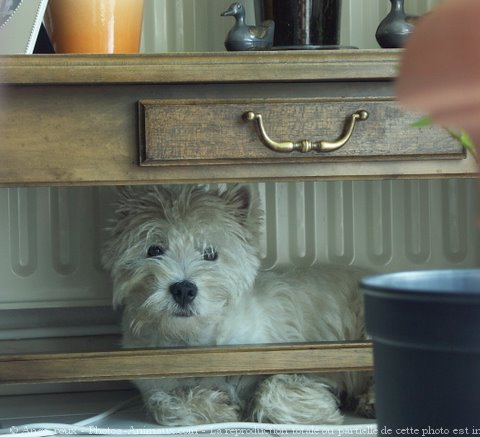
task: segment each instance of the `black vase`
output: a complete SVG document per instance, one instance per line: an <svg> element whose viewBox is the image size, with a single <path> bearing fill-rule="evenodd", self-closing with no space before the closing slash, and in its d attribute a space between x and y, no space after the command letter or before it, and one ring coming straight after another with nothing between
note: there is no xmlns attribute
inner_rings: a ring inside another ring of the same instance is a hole
<svg viewBox="0 0 480 437"><path fill-rule="evenodd" d="M479 428L480 394L480 269L460 270L439 270L393 273L364 278L361 283L365 298L366 329L373 339L375 371L376 411L379 436L412 435L454 435L460 431L467 434Z"/></svg>
<svg viewBox="0 0 480 437"><path fill-rule="evenodd" d="M257 22L268 19L275 20L274 47L279 49L288 48L296 49L309 48L328 48L338 46L340 33L341 0L263 0L257 3Z"/></svg>
<svg viewBox="0 0 480 437"><path fill-rule="evenodd" d="M376 37L377 41L382 48L400 48L404 46L407 39L414 29L414 24L409 22L409 17L405 14L404 5L404 0L390 0L391 4L391 9L389 13L380 23L376 32Z"/></svg>

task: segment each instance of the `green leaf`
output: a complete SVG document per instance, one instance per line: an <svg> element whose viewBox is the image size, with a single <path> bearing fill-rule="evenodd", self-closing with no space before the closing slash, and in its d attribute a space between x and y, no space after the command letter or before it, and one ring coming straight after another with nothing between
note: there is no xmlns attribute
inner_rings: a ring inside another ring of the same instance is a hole
<svg viewBox="0 0 480 437"><path fill-rule="evenodd" d="M411 127L419 128L424 127L431 126L433 123L432 119L428 116L424 116L426 117L423 117L411 124Z"/></svg>
<svg viewBox="0 0 480 437"><path fill-rule="evenodd" d="M465 131L461 131L457 132L447 127L446 129L450 136L458 142L467 151L478 161L475 145L472 139ZM434 124L433 120L428 116L424 116L413 123L409 126L416 128L421 128L430 126Z"/></svg>
<svg viewBox="0 0 480 437"><path fill-rule="evenodd" d="M465 132L464 131L456 132L452 130L447 128L447 130L451 137L458 141L459 143L477 159L477 157L475 145L471 137Z"/></svg>

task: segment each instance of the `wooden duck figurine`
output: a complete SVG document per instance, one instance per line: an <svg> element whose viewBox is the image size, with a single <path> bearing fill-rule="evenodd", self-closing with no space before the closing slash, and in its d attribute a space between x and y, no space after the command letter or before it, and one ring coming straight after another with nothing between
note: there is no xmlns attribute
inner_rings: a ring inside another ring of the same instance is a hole
<svg viewBox="0 0 480 437"><path fill-rule="evenodd" d="M225 46L228 51L262 50L266 50L271 48L273 44L274 26L274 22L271 20L266 21L259 25L255 26L246 25L245 20L245 10L242 4L238 3L233 3L228 10L222 13L221 16L231 16L235 17L235 23L228 33L225 42Z"/></svg>

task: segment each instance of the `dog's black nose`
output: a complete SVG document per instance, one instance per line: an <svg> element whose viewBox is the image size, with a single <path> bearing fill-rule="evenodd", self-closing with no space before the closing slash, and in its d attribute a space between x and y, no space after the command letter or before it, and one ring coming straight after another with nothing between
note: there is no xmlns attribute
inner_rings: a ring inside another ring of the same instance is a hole
<svg viewBox="0 0 480 437"><path fill-rule="evenodd" d="M180 281L182 282L177 282L170 285L169 290L172 295L174 299L181 307L185 307L193 301L197 295L198 291L197 286L193 283L189 281Z"/></svg>

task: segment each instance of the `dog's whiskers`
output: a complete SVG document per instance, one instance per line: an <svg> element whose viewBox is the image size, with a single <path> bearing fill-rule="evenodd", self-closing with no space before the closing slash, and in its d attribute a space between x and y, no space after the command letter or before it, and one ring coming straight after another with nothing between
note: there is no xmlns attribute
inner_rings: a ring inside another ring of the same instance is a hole
<svg viewBox="0 0 480 437"><path fill-rule="evenodd" d="M144 325L144 321L140 319L133 319L130 323L130 329L133 334L133 335L138 336L140 335Z"/></svg>

